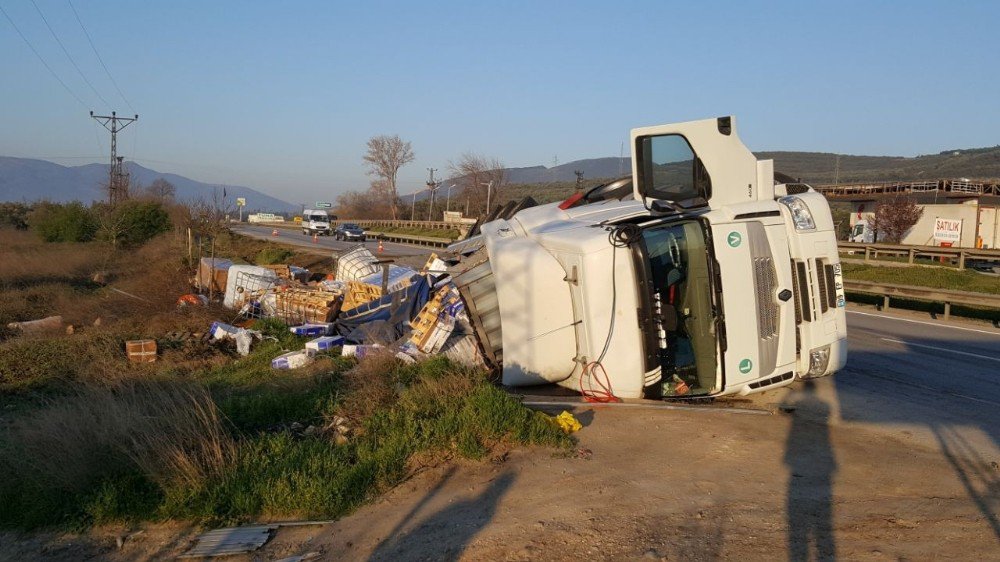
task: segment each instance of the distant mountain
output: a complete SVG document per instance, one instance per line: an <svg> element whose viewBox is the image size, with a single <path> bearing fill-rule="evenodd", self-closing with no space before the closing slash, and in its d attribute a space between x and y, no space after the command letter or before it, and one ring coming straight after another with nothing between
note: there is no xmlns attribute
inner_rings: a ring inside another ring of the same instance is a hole
<svg viewBox="0 0 1000 562"><path fill-rule="evenodd" d="M872 181L881 181L958 178L962 177L983 179L1000 177L1000 146L983 148L946 150L936 154L912 157L865 156L843 155L828 153L796 152L756 152L757 158L774 160L776 170L815 185Z"/></svg>
<svg viewBox="0 0 1000 562"><path fill-rule="evenodd" d="M754 153L760 159L774 159L776 170L815 185L838 182L879 181L954 178L1000 178L1000 146L984 148L947 150L937 154L911 157L839 155L834 153L778 151ZM583 171L585 179L614 178L631 174L631 158L607 157L575 161L551 168L540 166L508 169L508 184L536 184L575 181L575 170Z"/></svg>
<svg viewBox="0 0 1000 562"><path fill-rule="evenodd" d="M0 201L32 201L43 199L60 202L77 200L86 203L107 198L103 187L107 184L108 166L103 164L91 164L67 167L44 160L0 156ZM210 201L216 185L201 182L174 174L158 172L128 161L127 166L133 182L146 186L161 177L175 186L177 198L182 201L193 201L203 198ZM227 185L225 189L230 202L237 197L246 197L248 211L258 210L279 213L291 213L299 211L301 207L275 198L248 187Z"/></svg>

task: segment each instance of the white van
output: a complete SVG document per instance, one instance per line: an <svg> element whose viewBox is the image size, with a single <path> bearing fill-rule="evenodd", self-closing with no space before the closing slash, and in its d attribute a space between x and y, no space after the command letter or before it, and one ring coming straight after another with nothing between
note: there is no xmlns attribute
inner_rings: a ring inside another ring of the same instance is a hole
<svg viewBox="0 0 1000 562"><path fill-rule="evenodd" d="M301 227L304 235L310 235L314 234L330 236L331 232L330 223L330 218L326 210L318 209L307 209L303 211Z"/></svg>

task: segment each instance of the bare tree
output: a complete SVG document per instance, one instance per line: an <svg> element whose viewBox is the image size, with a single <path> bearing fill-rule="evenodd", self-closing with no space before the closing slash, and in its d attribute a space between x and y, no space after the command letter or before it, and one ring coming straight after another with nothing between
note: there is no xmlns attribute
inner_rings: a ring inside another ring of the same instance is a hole
<svg viewBox="0 0 1000 562"><path fill-rule="evenodd" d="M176 188L172 183L162 178L157 178L144 190L153 198L162 201L172 200L176 195Z"/></svg>
<svg viewBox="0 0 1000 562"><path fill-rule="evenodd" d="M468 199L471 207L478 213L489 212L487 201L492 206L499 204L501 189L507 184L507 173L504 165L498 158L491 158L471 152L466 152L455 161L449 162L449 167L458 185L462 186L463 192Z"/></svg>
<svg viewBox="0 0 1000 562"><path fill-rule="evenodd" d="M890 243L899 243L910 229L916 224L923 214L923 209L916 205L912 199L902 194L898 194L879 202L874 215L873 228L877 236Z"/></svg>
<svg viewBox="0 0 1000 562"><path fill-rule="evenodd" d="M369 168L367 173L379 182L379 192L387 197L393 220L397 219L399 200L397 186L397 177L399 169L406 164L413 161L415 157L410 142L404 141L397 135L390 136L382 135L370 138L367 143L367 151L363 157Z"/></svg>

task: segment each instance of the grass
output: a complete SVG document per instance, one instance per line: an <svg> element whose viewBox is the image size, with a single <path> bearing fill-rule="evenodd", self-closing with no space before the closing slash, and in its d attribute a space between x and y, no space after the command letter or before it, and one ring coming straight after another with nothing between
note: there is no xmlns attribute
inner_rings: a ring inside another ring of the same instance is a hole
<svg viewBox="0 0 1000 562"><path fill-rule="evenodd" d="M460 236L460 232L456 229L442 229L411 227L376 227L376 231L388 234L394 234L426 237L456 240Z"/></svg>
<svg viewBox="0 0 1000 562"><path fill-rule="evenodd" d="M275 246L269 246L260 250L256 257L255 262L258 265L268 265L285 263L290 258L294 256L294 252L286 248Z"/></svg>
<svg viewBox="0 0 1000 562"><path fill-rule="evenodd" d="M362 364L342 374L335 370L304 384L295 395L302 400L289 399L285 384L254 385L252 394L208 400L208 395L190 382L167 380L154 384L88 391L78 399L65 400L23 418L4 437L0 505L0 527L26 528L55 525L72 526L146 520L181 519L218 523L233 523L275 517L338 517L406 478L417 459L432 453L438 460L453 455L479 460L495 448L519 444L565 447L571 442L545 415L525 409L518 401L487 381L484 373L461 368L440 357L413 366L382 358L373 366ZM340 443L329 435L304 436L285 431L260 431L261 420L246 413L264 411L279 419L346 419L350 425L350 439ZM342 399L349 388L361 393L363 387L391 388L375 406L362 411ZM222 424L225 411L238 414ZM362 383L362 375L376 377Z"/></svg>
<svg viewBox="0 0 1000 562"><path fill-rule="evenodd" d="M992 294L1000 294L1000 277L981 274L970 270L961 270L945 268L903 267L882 266L863 264L843 263L844 277L850 280L877 282L891 284L907 285Z"/></svg>
<svg viewBox="0 0 1000 562"><path fill-rule="evenodd" d="M214 306L176 308L177 296L189 291L186 249L180 236L165 235L133 251L109 253L100 244L43 244L29 234L0 232L0 242L11 242L0 258L0 320L15 321L61 313L76 331L33 335L0 333L0 528L84 528L96 524L176 519L214 523L234 523L268 518L335 517L349 512L404 479L423 462L440 462L454 456L481 460L494 450L519 444L565 447L571 442L545 415L530 411L487 380L484 373L459 367L442 358L407 366L391 355L362 360L322 355L310 366L292 371L273 371L269 361L286 350L301 349L305 340L294 335L281 322L262 321L250 326L266 336L243 358L224 346L161 342L158 362L132 365L124 356L124 341L180 331L203 332L214 318L227 320L232 313ZM270 245L235 236L219 236L216 255L255 258ZM87 279L95 270L106 271L111 285L146 299L125 297ZM12 267L22 256L32 264L28 269ZM308 435L290 428L314 426Z"/></svg>

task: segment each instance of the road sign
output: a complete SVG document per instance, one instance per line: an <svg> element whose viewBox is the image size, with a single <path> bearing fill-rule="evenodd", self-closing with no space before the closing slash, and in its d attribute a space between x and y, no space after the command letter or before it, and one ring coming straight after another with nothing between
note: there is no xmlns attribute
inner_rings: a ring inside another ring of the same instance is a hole
<svg viewBox="0 0 1000 562"><path fill-rule="evenodd" d="M739 232L733 231L728 234L727 241L730 246L735 248L739 246L742 238Z"/></svg>
<svg viewBox="0 0 1000 562"><path fill-rule="evenodd" d="M236 198L236 205L240 207L245 207L246 205L246 199L242 197L238 197L240 198Z"/></svg>
<svg viewBox="0 0 1000 562"><path fill-rule="evenodd" d="M332 208L332 204L328 202L316 202L315 206L320 209L325 208Z"/></svg>

